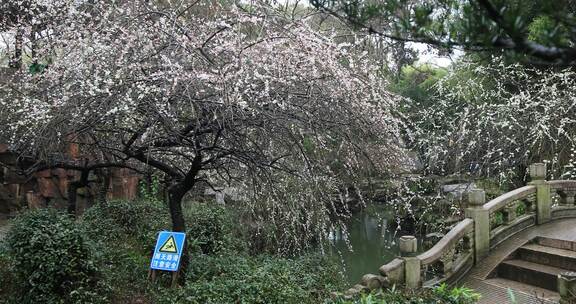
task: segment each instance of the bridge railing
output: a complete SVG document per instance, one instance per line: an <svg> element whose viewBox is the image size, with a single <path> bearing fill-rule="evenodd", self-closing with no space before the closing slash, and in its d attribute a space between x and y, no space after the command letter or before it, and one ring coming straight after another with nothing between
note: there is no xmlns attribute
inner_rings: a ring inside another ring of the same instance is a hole
<svg viewBox="0 0 576 304"><path fill-rule="evenodd" d="M434 285L448 281L454 277L459 277L467 271L474 263L473 240L474 224L472 219L465 219L452 228L441 240L430 249L423 253L417 256L421 269L422 274L420 279L423 285Z"/></svg>
<svg viewBox="0 0 576 304"><path fill-rule="evenodd" d="M536 197L537 187L533 185L527 185L504 194L490 201L481 207L489 213L489 237L490 241L489 246L493 248L511 235L532 226L536 224Z"/></svg>
<svg viewBox="0 0 576 304"><path fill-rule="evenodd" d="M353 294L361 291L387 287L394 284L412 288L434 285L443 282L452 283L458 281L474 264L478 263L496 246L515 234L532 226L558 219L576 217L576 181L570 180L545 181L546 167L542 162L529 166L531 182L527 185L504 194L486 203L484 190L478 189L468 192L468 206L465 213L466 218L454 226L436 245L421 254L417 254L417 239L412 236L404 236L400 238L400 246L401 256L380 267L378 275L368 274L363 277L361 283L348 290L347 294Z"/></svg>
<svg viewBox="0 0 576 304"><path fill-rule="evenodd" d="M575 203L576 191L576 180L556 180L548 182L550 186L552 199L551 204L552 204L551 213L551 219L571 218L576 217L576 207Z"/></svg>

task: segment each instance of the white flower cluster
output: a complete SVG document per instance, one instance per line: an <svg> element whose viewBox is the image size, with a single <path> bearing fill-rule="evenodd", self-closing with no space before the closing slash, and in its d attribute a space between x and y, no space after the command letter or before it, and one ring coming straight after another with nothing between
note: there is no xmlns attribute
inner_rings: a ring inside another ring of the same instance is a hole
<svg viewBox="0 0 576 304"><path fill-rule="evenodd" d="M508 65L496 58L492 64L480 64L472 62L462 62L437 84L438 95L427 105L422 105L417 115L419 119L419 143L427 153L432 168L448 173L457 172L466 172L498 175L512 168L522 168L533 162L542 161L549 161L551 171L557 175L561 174L564 166L574 161L569 152L575 147L576 133L576 74L570 70L539 69L522 66L518 64Z"/></svg>

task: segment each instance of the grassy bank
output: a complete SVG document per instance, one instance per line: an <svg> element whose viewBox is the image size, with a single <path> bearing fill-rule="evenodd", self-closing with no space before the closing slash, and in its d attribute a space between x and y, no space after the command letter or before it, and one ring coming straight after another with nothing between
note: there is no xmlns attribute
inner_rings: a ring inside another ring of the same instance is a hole
<svg viewBox="0 0 576 304"><path fill-rule="evenodd" d="M231 303L336 303L341 304L364 303L404 303L399 299L429 299L426 292L420 296L408 295L394 291L345 300L331 297L331 292L346 289L346 285L338 263L316 252L311 252L294 257L283 257L267 254L250 254L243 226L236 222L236 216L231 210L211 204L194 204L185 211L188 224L187 241L190 257L185 286L173 289L168 288L170 277L163 273L155 285L147 279L150 258L158 231L169 229L169 217L164 207L159 203L135 202L112 202L91 208L77 221L55 210L40 210L25 212L15 219L6 239L0 250L0 302L7 303ZM467 303L442 301L411 303ZM438 300L437 293L432 293L432 299Z"/></svg>

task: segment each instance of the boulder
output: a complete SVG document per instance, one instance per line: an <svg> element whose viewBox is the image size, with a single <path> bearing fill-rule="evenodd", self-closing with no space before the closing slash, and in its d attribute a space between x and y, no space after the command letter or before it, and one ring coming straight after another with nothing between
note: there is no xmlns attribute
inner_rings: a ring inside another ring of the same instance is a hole
<svg viewBox="0 0 576 304"><path fill-rule="evenodd" d="M466 183L446 184L442 186L441 187L442 193L446 194L451 197L457 200L461 200L465 198L464 195L474 189L478 189L477 185L473 182L468 182L470 183Z"/></svg>

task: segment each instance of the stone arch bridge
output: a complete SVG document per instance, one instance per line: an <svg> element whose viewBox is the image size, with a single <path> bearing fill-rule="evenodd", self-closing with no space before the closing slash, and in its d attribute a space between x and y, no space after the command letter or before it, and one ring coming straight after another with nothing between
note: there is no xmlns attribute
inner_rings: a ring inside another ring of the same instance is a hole
<svg viewBox="0 0 576 304"><path fill-rule="evenodd" d="M400 239L401 256L380 267L378 274L365 274L360 283L348 290L347 295L374 289L385 288L394 284L412 289L429 287L442 283L473 288L482 295L480 303L576 303L576 227L576 180L562 180L546 181L546 164L538 163L530 166L531 182L527 185L504 194L486 203L484 190L474 190L469 193L466 218L457 223L433 248L418 254L416 237L405 236ZM511 301L511 293L516 301Z"/></svg>

